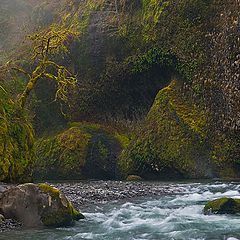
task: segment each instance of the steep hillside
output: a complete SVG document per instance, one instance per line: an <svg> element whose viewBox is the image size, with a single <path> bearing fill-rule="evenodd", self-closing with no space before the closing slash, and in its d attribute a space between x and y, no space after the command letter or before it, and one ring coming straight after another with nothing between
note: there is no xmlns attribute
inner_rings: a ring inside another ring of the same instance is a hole
<svg viewBox="0 0 240 240"><path fill-rule="evenodd" d="M40 30L53 31L51 27L61 25L65 27L73 26L79 34L66 40L67 51L54 55L54 60L66 67L77 77L78 81L75 91L70 91L67 104L54 102L57 84L42 78L38 83L29 107L34 114L33 122L38 136L45 135L65 127L67 121L81 122L85 121L110 125L132 136L133 140L125 146L118 158L118 169L124 177L130 174L138 174L148 179L173 177L184 178L239 177L240 171L240 93L240 74L239 70L240 60L240 40L239 36L240 22L239 18L240 4L238 0L119 0L115 1L101 0L78 0L48 1L38 4L34 1L16 1L17 7L12 10L11 4L6 1L0 4L0 10L9 16L14 14L13 18L1 20L1 31L8 31L3 36L1 49L15 48L24 35L22 30L15 31L27 22L26 33L40 32ZM30 45L25 43L24 51L14 52L17 59L30 70L34 64L29 59L28 49ZM8 24L14 26L9 29ZM22 75L20 80L24 82ZM49 140L47 144L53 144Z"/></svg>

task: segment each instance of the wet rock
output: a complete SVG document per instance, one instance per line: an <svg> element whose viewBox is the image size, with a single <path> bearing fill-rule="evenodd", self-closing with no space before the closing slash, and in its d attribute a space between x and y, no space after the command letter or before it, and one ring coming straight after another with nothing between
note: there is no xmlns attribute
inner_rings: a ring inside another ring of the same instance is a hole
<svg viewBox="0 0 240 240"><path fill-rule="evenodd" d="M4 216L0 214L0 224L1 224L5 221L5 217Z"/></svg>
<svg viewBox="0 0 240 240"><path fill-rule="evenodd" d="M204 209L204 213L205 215L210 214L240 214L240 199L236 199L224 197L224 198L217 199L213 201L208 202L205 206Z"/></svg>
<svg viewBox="0 0 240 240"><path fill-rule="evenodd" d="M65 193L71 202L77 207L85 207L94 204L105 203L110 201L123 200L133 199L133 198L150 196L153 197L161 196L164 194L169 194L183 191L179 188L170 187L172 188L170 190L168 186L162 186L164 185L145 182L107 181L82 181L84 182L72 183L63 183L55 184L55 186Z"/></svg>
<svg viewBox="0 0 240 240"><path fill-rule="evenodd" d="M142 181L143 180L140 176L136 175L129 175L126 180L129 181Z"/></svg>
<svg viewBox="0 0 240 240"><path fill-rule="evenodd" d="M63 193L56 188L50 186L46 184L23 184L9 189L2 193L0 200L0 212L7 218L16 220L21 222L26 227L47 226L52 227L67 226L71 224L76 220L84 218L82 214L75 209Z"/></svg>
<svg viewBox="0 0 240 240"><path fill-rule="evenodd" d="M13 230L20 229L22 225L21 223L15 220L11 219L6 219L4 222L0 223L0 232L4 232Z"/></svg>

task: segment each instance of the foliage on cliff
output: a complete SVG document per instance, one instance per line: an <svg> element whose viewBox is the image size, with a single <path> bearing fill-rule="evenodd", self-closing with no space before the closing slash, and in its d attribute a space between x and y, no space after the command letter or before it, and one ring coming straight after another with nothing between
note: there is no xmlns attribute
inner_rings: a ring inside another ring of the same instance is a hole
<svg viewBox="0 0 240 240"><path fill-rule="evenodd" d="M51 179L85 179L89 178L94 179L114 179L118 176L116 166L117 158L123 148L127 146L129 141L127 136L110 128L102 126L98 124L83 123L79 122L80 123L71 123L69 128L52 136L44 137L38 140L35 147L37 159L34 165L34 174L36 178Z"/></svg>
<svg viewBox="0 0 240 240"><path fill-rule="evenodd" d="M175 178L179 177L184 178L198 178L211 177L211 170L209 173L209 147L206 140L207 129L206 122L207 121L206 114L203 109L191 102L181 94L181 82L173 80L170 85L160 90L148 115L143 127L137 136L130 144L128 148L124 150L120 158L119 165L124 175L135 174L139 175L147 179L160 178Z"/></svg>
<svg viewBox="0 0 240 240"><path fill-rule="evenodd" d="M230 155L234 150L239 148L236 137L232 138L226 135L221 139L211 138L207 113L200 102L198 105L185 96L184 92L181 86L183 82L173 80L170 85L160 90L148 114L143 126L139 131L136 137L132 140L127 148L121 154L118 164L123 176L131 174L136 174L148 179L192 178L213 178L211 177L233 178L239 176L236 158L236 156Z"/></svg>
<svg viewBox="0 0 240 240"><path fill-rule="evenodd" d="M224 1L216 0L134 0L102 1L92 0L61 0L57 8L56 1L48 1L37 6L35 13L39 28L34 29L47 35L56 22L64 23L65 27L73 26L78 33L64 38L63 44L67 43L68 51L58 53L52 60L60 65L69 70L81 81L77 81L76 90L68 94L65 90L63 96L68 98L69 110L64 109L68 121L88 121L114 123L133 122L138 126L139 121L143 121L140 126L145 132L136 132L140 137L131 143L120 159L121 169L130 173L139 164L144 167L138 173L158 175L161 169L166 169L165 175L172 170L174 176L203 177L214 175L235 177L240 164L239 117L240 96L239 71L239 15L240 7L237 0ZM49 119L45 119L50 108L44 99L45 95L54 96L57 86L53 84L50 89L44 82L45 78L36 86L37 106L35 121L40 135L48 129L48 122L59 124L57 115L49 114ZM45 77L56 78L56 68L44 65ZM98 146L103 157L107 155L106 150L101 142ZM85 143L86 132L78 129L78 134ZM55 144L60 135L48 140L47 145ZM36 61L29 72L34 73ZM177 79L177 83L171 83L172 79ZM65 74L60 74L60 78L65 78ZM21 52L21 57L25 55L25 51ZM46 14L53 9L52 14Z"/></svg>
<svg viewBox="0 0 240 240"><path fill-rule="evenodd" d="M13 182L28 181L31 177L31 170L28 168L32 161L33 155L33 138L34 132L31 123L30 118L27 111L19 111L19 106L17 101L14 97L13 92L6 88L6 84L4 87L0 84L0 181L9 181Z"/></svg>

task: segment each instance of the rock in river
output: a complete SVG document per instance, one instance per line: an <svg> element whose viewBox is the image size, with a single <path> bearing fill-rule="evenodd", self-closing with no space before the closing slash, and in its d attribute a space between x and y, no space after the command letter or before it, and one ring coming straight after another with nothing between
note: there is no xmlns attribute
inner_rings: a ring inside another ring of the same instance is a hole
<svg viewBox="0 0 240 240"><path fill-rule="evenodd" d="M5 220L4 216L0 214L0 224L2 224Z"/></svg>
<svg viewBox="0 0 240 240"><path fill-rule="evenodd" d="M70 202L63 193L56 188L46 184L38 184L38 185L29 183L13 187L3 192L0 198L0 214L3 214L5 218L14 219L21 222L25 227L33 227L40 226L57 227L71 225L75 221L84 218L84 217L79 211L74 208Z"/></svg>
<svg viewBox="0 0 240 240"><path fill-rule="evenodd" d="M224 197L224 198L217 199L209 202L205 205L204 210L204 214L240 214L240 199L237 199Z"/></svg>
<svg viewBox="0 0 240 240"><path fill-rule="evenodd" d="M137 175L129 175L126 180L129 181L143 181L142 177L141 177Z"/></svg>

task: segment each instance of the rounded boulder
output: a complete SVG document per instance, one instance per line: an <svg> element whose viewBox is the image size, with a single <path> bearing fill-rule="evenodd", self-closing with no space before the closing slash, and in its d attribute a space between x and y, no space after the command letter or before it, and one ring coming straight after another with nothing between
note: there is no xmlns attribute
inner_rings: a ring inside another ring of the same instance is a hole
<svg viewBox="0 0 240 240"><path fill-rule="evenodd" d="M217 199L209 202L205 205L204 209L204 213L205 215L210 214L240 214L240 199L237 199L224 197L224 198Z"/></svg>
<svg viewBox="0 0 240 240"><path fill-rule="evenodd" d="M0 198L0 214L3 214L5 218L14 219L22 223L26 227L35 227L40 226L57 227L72 225L76 219L77 220L84 218L84 216L77 210L73 206L64 194L56 188L46 184L35 184L29 183L13 187L3 192Z"/></svg>

